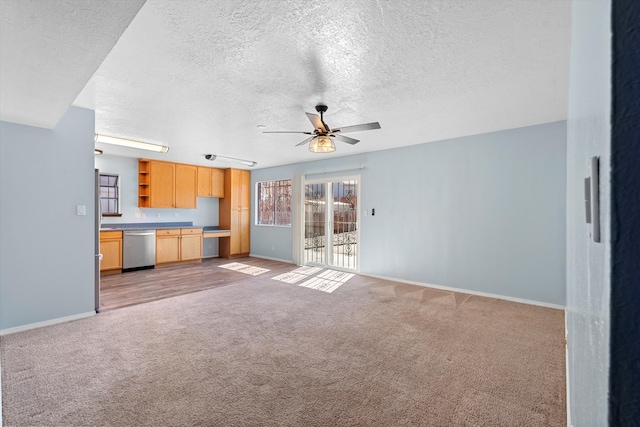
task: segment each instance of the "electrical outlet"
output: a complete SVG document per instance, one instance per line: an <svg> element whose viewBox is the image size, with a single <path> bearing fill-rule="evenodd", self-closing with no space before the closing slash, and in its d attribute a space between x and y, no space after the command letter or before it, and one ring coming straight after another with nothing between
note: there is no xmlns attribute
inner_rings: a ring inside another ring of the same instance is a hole
<svg viewBox="0 0 640 427"><path fill-rule="evenodd" d="M77 214L78 216L82 216L86 215L86 206L84 205L77 205Z"/></svg>

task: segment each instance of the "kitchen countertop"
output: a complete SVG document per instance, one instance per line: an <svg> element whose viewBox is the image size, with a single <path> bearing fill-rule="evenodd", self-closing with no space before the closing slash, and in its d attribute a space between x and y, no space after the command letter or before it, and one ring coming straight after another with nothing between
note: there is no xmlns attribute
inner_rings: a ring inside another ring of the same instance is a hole
<svg viewBox="0 0 640 427"><path fill-rule="evenodd" d="M110 224L104 224L101 226L100 231L122 231L135 230L164 229L187 228L202 228L204 233L229 232L230 230L226 229L222 229L218 226L207 226L195 225L191 222L165 222L161 223L132 223Z"/></svg>

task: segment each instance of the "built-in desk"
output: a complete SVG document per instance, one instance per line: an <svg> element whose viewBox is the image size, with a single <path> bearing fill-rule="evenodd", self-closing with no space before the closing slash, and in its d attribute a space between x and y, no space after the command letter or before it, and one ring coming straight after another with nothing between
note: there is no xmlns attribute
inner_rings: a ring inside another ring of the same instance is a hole
<svg viewBox="0 0 640 427"><path fill-rule="evenodd" d="M217 241L212 241L212 239L230 239L230 230L225 229L221 229L216 226L207 226L203 228L203 258L207 258L212 257L219 256L218 248L219 246Z"/></svg>
<svg viewBox="0 0 640 427"><path fill-rule="evenodd" d="M206 238L213 238L230 237L230 230L223 230L219 231L204 231L203 233L203 237Z"/></svg>

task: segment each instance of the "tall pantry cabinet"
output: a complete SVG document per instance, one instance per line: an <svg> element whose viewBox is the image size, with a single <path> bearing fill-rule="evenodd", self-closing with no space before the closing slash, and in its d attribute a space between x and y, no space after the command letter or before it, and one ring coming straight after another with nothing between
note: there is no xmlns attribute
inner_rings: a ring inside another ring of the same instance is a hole
<svg viewBox="0 0 640 427"><path fill-rule="evenodd" d="M250 171L235 169L225 169L224 183L225 187L225 198L219 200L219 224L221 229L230 229L230 238L221 238L219 241L219 253L220 257L228 258L233 256L249 254L250 250Z"/></svg>

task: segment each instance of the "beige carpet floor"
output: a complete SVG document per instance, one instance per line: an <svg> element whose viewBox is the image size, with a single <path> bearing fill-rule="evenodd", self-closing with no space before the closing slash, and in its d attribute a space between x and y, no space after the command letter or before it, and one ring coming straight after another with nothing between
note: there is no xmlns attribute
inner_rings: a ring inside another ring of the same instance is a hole
<svg viewBox="0 0 640 427"><path fill-rule="evenodd" d="M99 314L95 317L1 337L3 421L6 426L43 425L192 426L565 426L565 366L562 311L356 276L330 294L270 279L270 272L232 285Z"/></svg>

